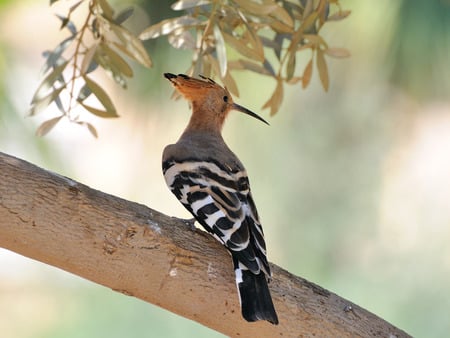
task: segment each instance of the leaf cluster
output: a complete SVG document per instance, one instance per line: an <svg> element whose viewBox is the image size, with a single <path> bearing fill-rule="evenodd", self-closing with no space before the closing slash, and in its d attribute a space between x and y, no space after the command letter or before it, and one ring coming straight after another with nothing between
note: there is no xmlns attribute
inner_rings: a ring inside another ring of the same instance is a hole
<svg viewBox="0 0 450 338"><path fill-rule="evenodd" d="M45 63L43 69L44 78L34 93L31 103L29 114L36 115L52 103L56 104L60 114L42 123L36 133L41 136L46 134L64 117L85 127L97 138L97 132L94 126L81 118L73 109L77 106L81 106L88 112L99 117L106 118L118 117L116 109L108 93L97 83L92 78L92 73L98 69L102 69L111 76L114 81L125 89L127 85L127 79L133 77L133 70L123 56L125 56L147 67L151 67L152 63L141 41L122 25L132 14L134 9L128 8L116 15L113 9L106 0L79 0L72 5L65 16L57 15L61 22L61 30L66 29L70 35L59 43L53 51L44 51ZM71 19L74 12L83 5L88 7L87 15L79 30ZM95 96L96 106L87 103L87 99ZM50 0L51 5L59 0ZM64 94L67 100L61 99Z"/></svg>
<svg viewBox="0 0 450 338"><path fill-rule="evenodd" d="M210 77L217 74L233 95L239 95L238 87L232 75L232 70L245 70L274 78L276 82L275 91L262 108L269 108L272 116L278 111L283 98L283 85L301 83L303 88L308 87L313 71L314 63L324 90L329 90L329 77L326 56L340 58L349 56L349 52L342 48L331 48L319 33L327 22L342 20L351 13L342 9L338 0L299 0L295 1L283 0L180 0L172 5L172 9L185 11L184 15L162 21L145 29L140 35L140 39L153 39L165 35L173 47L193 50L192 66L187 70L188 75L201 74ZM310 53L310 59L302 69L298 64L299 53ZM233 50L228 52L227 47Z"/></svg>
<svg viewBox="0 0 450 338"><path fill-rule="evenodd" d="M165 36L174 48L191 50L193 55L191 67L185 72L190 75L201 74L208 77L218 76L234 96L239 96L238 86L231 72L240 69L276 79L275 91L262 107L270 109L271 116L277 113L283 100L284 85L301 83L303 89L309 85L314 69L316 69L324 89L328 91L329 77L326 57L340 58L349 56L347 49L330 47L320 33L325 24L346 18L351 12L342 9L338 0L179 0L172 4L172 10L184 12L180 16L164 20L148 27L137 37L122 25L134 13L131 7L117 14L106 0L79 0L72 5L65 16L57 15L61 22L61 28L69 31L69 36L59 43L54 50L45 52L44 78L32 98L30 115L35 115L54 102L61 114L45 122L37 130L37 135L45 135L64 117L75 123L86 126L93 135L98 136L94 126L80 118L79 114L74 113L74 107L80 106L93 115L105 118L118 117L117 111L107 92L93 80L91 74L99 68L107 72L116 83L126 89L127 79L133 77L133 71L124 56L147 67L153 66L150 58L141 41ZM79 30L71 19L71 15L83 5L88 7L87 15ZM88 97L95 97L97 107L87 102ZM51 5L60 0L50 0ZM67 100L60 99L66 93ZM310 60L300 66L304 59Z"/></svg>

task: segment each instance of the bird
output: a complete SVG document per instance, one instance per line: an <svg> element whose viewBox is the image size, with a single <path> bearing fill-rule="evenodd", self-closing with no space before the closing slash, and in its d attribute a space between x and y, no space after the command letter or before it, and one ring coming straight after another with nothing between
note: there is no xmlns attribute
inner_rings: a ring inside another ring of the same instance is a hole
<svg viewBox="0 0 450 338"><path fill-rule="evenodd" d="M162 163L163 174L169 189L202 226L227 248L232 258L241 309L242 317L249 322L264 320L276 325L279 321L268 286L271 275L269 264L266 255L266 246L263 231L251 192L247 173L242 163L226 144L221 133L226 118L231 110L235 110L251 116L267 124L263 118L251 111L235 103L226 87L222 87L213 80L200 75L200 79L181 74L164 73L164 77L169 80L176 91L189 101L192 111L192 115L186 128L176 143L166 146L163 152Z"/></svg>

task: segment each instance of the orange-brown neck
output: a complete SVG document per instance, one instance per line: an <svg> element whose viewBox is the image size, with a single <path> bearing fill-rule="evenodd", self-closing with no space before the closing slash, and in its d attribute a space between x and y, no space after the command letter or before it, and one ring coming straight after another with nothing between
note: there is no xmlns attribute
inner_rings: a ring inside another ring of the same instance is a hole
<svg viewBox="0 0 450 338"><path fill-rule="evenodd" d="M228 110L221 111L220 107L215 107L213 108L203 104L200 104L194 100L191 104L192 104L192 114L188 125L186 130L195 131L202 131L214 134L221 134L225 119L228 113Z"/></svg>

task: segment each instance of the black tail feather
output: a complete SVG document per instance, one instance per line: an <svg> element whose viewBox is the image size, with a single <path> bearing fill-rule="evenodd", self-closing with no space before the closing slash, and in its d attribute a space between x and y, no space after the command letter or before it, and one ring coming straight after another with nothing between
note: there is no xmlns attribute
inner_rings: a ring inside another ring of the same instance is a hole
<svg viewBox="0 0 450 338"><path fill-rule="evenodd" d="M240 296L242 315L247 321L252 322L260 320L266 320L273 324L278 325L278 319L269 290L266 275L262 271L257 275L248 270L236 269L237 286Z"/></svg>

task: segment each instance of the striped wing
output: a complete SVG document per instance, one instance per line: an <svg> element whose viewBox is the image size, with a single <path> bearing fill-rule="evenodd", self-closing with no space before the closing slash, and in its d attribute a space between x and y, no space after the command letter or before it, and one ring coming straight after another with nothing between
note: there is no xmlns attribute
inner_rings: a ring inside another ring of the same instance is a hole
<svg viewBox="0 0 450 338"><path fill-rule="evenodd" d="M245 171L231 172L215 162L191 161L177 162L173 160L163 162L163 172L167 185L184 206L193 214L196 219L205 229L211 233L229 249L235 259L239 261L240 265L256 274L262 270L270 277L270 271L266 256L266 250L263 232L253 200L251 196L248 179Z"/></svg>

